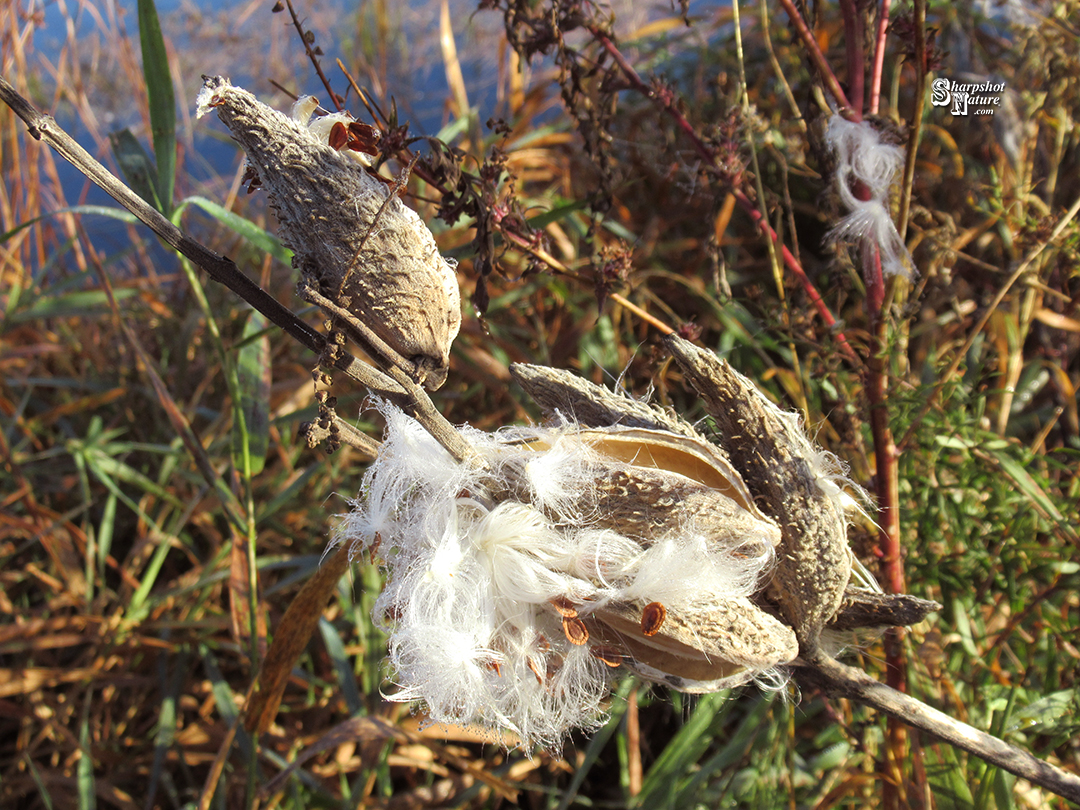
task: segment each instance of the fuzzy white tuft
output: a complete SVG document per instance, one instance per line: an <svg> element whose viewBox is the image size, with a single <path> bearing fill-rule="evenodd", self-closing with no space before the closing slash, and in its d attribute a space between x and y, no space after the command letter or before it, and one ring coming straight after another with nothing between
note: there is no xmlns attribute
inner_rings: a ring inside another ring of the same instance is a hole
<svg viewBox="0 0 1080 810"><path fill-rule="evenodd" d="M854 241L865 251L879 250L882 272L886 275L911 276L911 257L893 223L889 210L889 192L895 177L903 162L903 152L899 147L883 143L879 134L868 122L854 123L835 113L830 120L826 140L836 154L838 162L836 174L839 196L849 213L829 233L829 239ZM852 192L852 185L857 182L864 184L870 192L870 200L861 200Z"/></svg>
<svg viewBox="0 0 1080 810"><path fill-rule="evenodd" d="M524 747L557 745L571 728L593 728L602 721L602 704L610 689L611 667L563 622L568 611L580 617L569 622L592 622L592 613L605 605L662 603L667 609L688 614L707 605L753 594L772 561L772 546L761 537L748 537L738 549L711 542L692 524L675 526L659 537L627 536L599 523L595 490L600 471L618 469L621 462L604 459L580 437L573 423L546 430L505 431L492 435L465 428L460 432L486 464L457 463L413 420L385 402L377 404L387 423L379 457L364 476L362 494L340 526L339 538L367 551L376 548L388 570L388 581L375 606L376 622L390 633L389 660L398 689L391 699L424 702L433 723L474 724L517 732ZM748 669L745 681L760 674Z"/></svg>

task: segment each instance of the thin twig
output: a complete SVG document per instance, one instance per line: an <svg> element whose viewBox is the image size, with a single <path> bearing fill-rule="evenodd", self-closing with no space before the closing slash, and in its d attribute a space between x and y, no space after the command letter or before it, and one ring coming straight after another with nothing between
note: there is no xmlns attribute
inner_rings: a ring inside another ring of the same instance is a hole
<svg viewBox="0 0 1080 810"><path fill-rule="evenodd" d="M801 132L806 133L807 125L787 79L776 56L769 29L769 6L767 0L760 0L761 30L763 40L774 74L775 80L780 84L794 120Z"/></svg>
<svg viewBox="0 0 1080 810"><path fill-rule="evenodd" d="M925 107L927 64L925 33L925 0L914 0L913 11L915 34L915 62L916 78L914 91L915 95L915 104L910 124L910 133L908 141L898 219L898 232L901 239L905 241L909 217L917 151L921 137L922 121Z"/></svg>
<svg viewBox="0 0 1080 810"><path fill-rule="evenodd" d="M300 319L241 272L232 260L221 256L189 237L120 181L64 131L51 116L41 113L15 90L4 78L0 76L0 98L24 121L31 136L47 144L156 233L161 239L204 270L213 279L229 288L289 335L311 351L323 357L327 347L326 338ZM336 367L369 389L396 400L405 396L405 390L384 374L360 361L348 353L342 352L335 361Z"/></svg>
<svg viewBox="0 0 1080 810"><path fill-rule="evenodd" d="M1032 755L1027 751L950 717L910 696L896 691L875 680L861 670L848 666L826 656L821 656L814 661L804 662L800 672L801 678L822 688L829 694L847 698L883 712L900 720L905 724L929 733L956 747L966 751L993 765L1075 802L1080 801L1080 776L1069 773Z"/></svg>
<svg viewBox="0 0 1080 810"><path fill-rule="evenodd" d="M328 79L323 72L317 54L311 45L314 40L313 34L304 31L301 23L293 7L291 0L285 0L294 26L297 31L304 46L306 54L311 62L316 72L330 96L332 102L339 112L343 107L343 99L334 92Z"/></svg>
<svg viewBox="0 0 1080 810"><path fill-rule="evenodd" d="M848 342L843 332L837 329L837 322L814 285L792 253L780 240L779 236L739 185L742 181L742 177L724 177L725 182L732 184L732 192L736 200L752 219L760 231L779 247L784 263L804 287L811 302L828 327L835 330L837 343L852 362L858 364L858 356ZM598 41L612 57L632 87L643 95L657 102L676 122L679 128L686 134L697 153L713 167L717 166L716 156L681 112L674 97L655 93L642 79L611 40L599 29L589 29Z"/></svg>
<svg viewBox="0 0 1080 810"><path fill-rule="evenodd" d="M820 48L816 39L792 0L780 0L792 23L810 58L821 78L823 83L833 97L840 108L843 115L847 110L850 115L852 107Z"/></svg>
<svg viewBox="0 0 1080 810"><path fill-rule="evenodd" d="M883 68L886 37L889 23L890 5L890 0L882 0L879 11L871 80L869 113L874 116L879 112L881 86L883 79Z"/></svg>
<svg viewBox="0 0 1080 810"><path fill-rule="evenodd" d="M903 452L913 438L919 426L937 399L944 385L955 378L955 373L968 354L975 341L1008 292L1035 260L1052 242L1058 238L1067 226L1080 212L1080 197L1078 197L1069 209L1060 219L1047 239L1032 249L1002 286L973 329L964 344L956 353L947 370L939 376L938 382L898 445L898 451Z"/></svg>

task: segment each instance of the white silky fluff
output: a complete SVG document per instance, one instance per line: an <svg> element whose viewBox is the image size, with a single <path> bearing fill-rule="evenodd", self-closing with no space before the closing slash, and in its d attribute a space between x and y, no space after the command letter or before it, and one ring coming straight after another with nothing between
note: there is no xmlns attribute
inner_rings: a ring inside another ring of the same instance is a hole
<svg viewBox="0 0 1080 810"><path fill-rule="evenodd" d="M602 702L608 694L612 670L584 646L569 643L551 599L570 600L584 616L612 601L661 602L670 610L694 609L755 591L772 558L711 546L693 526L683 526L649 544L596 524L595 486L600 459L577 435L576 424L526 432L529 439L538 438L551 449L539 451L522 442L524 434L508 431L492 435L464 427L461 433L488 466L457 462L413 420L388 403L378 403L387 425L379 457L365 474L361 494L339 528L338 541L352 543L355 552L375 547L388 570L388 581L375 606L375 621L389 633L389 663L399 689L390 699L425 702L431 722L474 725L516 732L525 748L557 745L572 728L593 728L602 722ZM523 499L496 502L493 493L505 492L508 473L526 481Z"/></svg>
<svg viewBox="0 0 1080 810"><path fill-rule="evenodd" d="M835 113L829 122L826 140L837 156L838 164L836 175L839 194L844 205L850 213L838 222L829 232L829 240L846 240L858 243L866 255L876 247L880 252L882 272L886 275L911 276L912 259L892 220L889 209L889 192L895 177L903 163L904 153L899 147L882 142L879 133L866 121L858 123L851 122ZM852 184L859 180L870 190L871 198L865 201L857 198L852 191Z"/></svg>

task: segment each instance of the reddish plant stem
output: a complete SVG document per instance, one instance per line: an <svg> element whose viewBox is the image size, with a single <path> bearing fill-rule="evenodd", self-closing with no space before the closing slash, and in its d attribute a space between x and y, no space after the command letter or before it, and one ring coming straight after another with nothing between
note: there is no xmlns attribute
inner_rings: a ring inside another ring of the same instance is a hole
<svg viewBox="0 0 1080 810"><path fill-rule="evenodd" d="M851 111L852 107L820 48L819 44L792 0L780 0L809 56L822 79L825 86L836 101L842 113L846 110Z"/></svg>
<svg viewBox="0 0 1080 810"><path fill-rule="evenodd" d="M754 221L758 228L780 248L784 263L800 282L818 313L831 329L836 329L836 321L816 288L790 250L780 241L779 236L744 192L737 188L733 188L732 193L736 200ZM836 340L844 352L853 363L858 363L858 357L842 331L836 331Z"/></svg>
<svg viewBox="0 0 1080 810"><path fill-rule="evenodd" d="M590 28L592 34L614 60L631 86L643 95L657 102L675 121L677 125L687 136L696 152L713 167L717 166L716 155L708 146L678 108L673 96L658 94L643 81L638 73L612 41L600 29ZM831 329L836 329L837 322L818 291L790 250L781 242L778 235L744 191L739 188L741 177L723 176L724 181L731 185L733 196L752 219L760 232L780 248L784 263L800 282L820 316ZM858 357L842 331L836 330L836 339L842 350L853 363L858 363Z"/></svg>
<svg viewBox="0 0 1080 810"><path fill-rule="evenodd" d="M878 504L879 550L884 578L883 588L889 593L905 593L905 587L900 540L898 472L898 453L890 424L888 402L888 327L885 308L885 288L880 259L880 249L864 252L868 312L872 334L871 349L867 364L865 385L870 408L870 422L875 455L876 489ZM898 810L904 806L906 792L904 788L908 745L906 725L891 715L887 722L886 768L889 776L882 784L883 806L889 810ZM906 692L906 663L903 647L903 628L888 628L885 633L884 644L887 685L898 692Z"/></svg>
<svg viewBox="0 0 1080 810"><path fill-rule="evenodd" d="M889 24L890 0L882 0L877 25L870 91L870 99L869 114L877 114L879 110L886 36Z"/></svg>
<svg viewBox="0 0 1080 810"><path fill-rule="evenodd" d="M845 46L847 62L849 97L852 111L855 115L854 120L861 120L864 100L864 32L861 15L856 7L855 0L839 0L845 31Z"/></svg>

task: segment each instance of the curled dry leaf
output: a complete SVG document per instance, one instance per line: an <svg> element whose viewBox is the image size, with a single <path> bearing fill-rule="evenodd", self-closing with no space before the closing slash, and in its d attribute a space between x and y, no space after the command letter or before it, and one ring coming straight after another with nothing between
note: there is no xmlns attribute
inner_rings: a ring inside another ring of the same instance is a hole
<svg viewBox="0 0 1080 810"><path fill-rule="evenodd" d="M269 191L280 222L282 241L295 252L293 262L301 274L300 293L335 317L339 325L366 350L402 366L429 390L439 387L446 378L450 347L461 325L460 295L453 263L442 257L427 226L380 180L368 173L362 153L371 150L361 131L336 117L328 126L317 117L310 127L259 102L252 94L219 77L206 77L197 101L200 117L213 108L246 152L254 181ZM331 146L330 140L345 135L341 152ZM299 107L302 117L309 117L313 104Z"/></svg>

